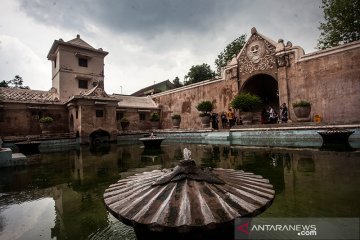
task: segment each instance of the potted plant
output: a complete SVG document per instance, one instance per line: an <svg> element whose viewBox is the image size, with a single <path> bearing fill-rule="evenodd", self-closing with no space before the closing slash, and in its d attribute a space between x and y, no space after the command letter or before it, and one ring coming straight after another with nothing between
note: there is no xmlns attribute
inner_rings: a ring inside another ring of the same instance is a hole
<svg viewBox="0 0 360 240"><path fill-rule="evenodd" d="M203 123L203 127L210 127L210 112L213 110L214 106L212 102L210 101L202 101L196 106L197 110L201 112L200 114L202 125Z"/></svg>
<svg viewBox="0 0 360 240"><path fill-rule="evenodd" d="M181 117L179 114L175 114L171 116L172 120L172 123L174 128L178 128L180 127Z"/></svg>
<svg viewBox="0 0 360 240"><path fill-rule="evenodd" d="M54 120L52 117L48 116L43 116L45 117L41 117L39 120L41 132L44 134L44 133L48 133L50 132L50 128L51 124L55 121Z"/></svg>
<svg viewBox="0 0 360 240"><path fill-rule="evenodd" d="M124 117L120 119L120 124L123 131L126 131L128 128L130 124L130 121L126 118Z"/></svg>
<svg viewBox="0 0 360 240"><path fill-rule="evenodd" d="M231 102L231 106L235 109L239 109L241 112L241 117L244 124L247 124L252 123L253 119L253 112L257 110L260 106L262 102L261 98L259 96L248 93L242 93L238 95L234 97L234 98Z"/></svg>
<svg viewBox="0 0 360 240"><path fill-rule="evenodd" d="M155 129L159 128L160 116L158 112L153 112L150 117L151 124L153 129Z"/></svg>
<svg viewBox="0 0 360 240"><path fill-rule="evenodd" d="M301 101L297 101L292 104L294 111L295 114L297 118L298 123L299 122L303 122L310 121L311 105L311 103L307 101L303 100L299 100Z"/></svg>

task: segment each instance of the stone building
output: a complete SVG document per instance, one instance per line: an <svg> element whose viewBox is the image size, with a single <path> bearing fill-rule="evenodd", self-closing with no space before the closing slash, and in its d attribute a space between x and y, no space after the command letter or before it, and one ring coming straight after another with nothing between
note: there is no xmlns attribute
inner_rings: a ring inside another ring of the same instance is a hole
<svg viewBox="0 0 360 240"><path fill-rule="evenodd" d="M152 112L160 112L162 129L172 128L171 115L180 114L182 118L180 128L187 129L198 129L202 127L196 106L200 101L207 100L212 101L215 107L214 112L220 113L228 109L233 98L239 93L248 92L259 95L262 99L264 106L271 105L278 111L280 103L287 103L290 121L296 122L292 104L299 100L308 100L311 104L311 119L316 115L320 115L323 123L359 123L360 107L360 41L353 42L336 47L308 54L305 54L302 48L280 40L276 42L259 33L254 27L250 37L239 54L232 59L222 71L222 75L218 78L193 84L144 97L130 96L119 94L108 95L104 90L104 58L108 53L100 48L96 49L79 37L66 42L61 39L54 41L47 57L52 63L52 88L48 91L6 88L0 88L0 136L29 135L41 135L39 119L44 116L52 116L55 120L50 130L54 133L75 133L80 139L81 143L87 143L99 138L114 140L121 131L120 119L124 117L130 120L129 130L144 130L151 129L150 116ZM256 119L260 119L259 111Z"/></svg>
<svg viewBox="0 0 360 240"><path fill-rule="evenodd" d="M50 91L45 91L11 88L0 88L0 136L27 136L43 134L38 120L47 115L53 118L54 122L49 129L51 133L75 133L82 144L105 138L109 140L115 140L118 133L122 131L119 122L122 117L127 117L131 122L128 130L143 130L151 128L149 119L152 112L159 112L159 108L150 97L133 97L122 95L108 95L104 90L104 59L108 52L94 48L78 36L74 39L66 42L61 39L54 41L47 57L52 63L52 87Z"/></svg>
<svg viewBox="0 0 360 240"><path fill-rule="evenodd" d="M196 105L203 100L208 100L213 102L215 106L214 112L220 113L229 109L231 100L239 93L248 92L260 96L264 106L272 105L278 113L280 103L286 103L289 109L289 117L292 122L297 122L292 105L295 101L304 100L311 102L311 121L315 115L319 115L324 123L360 123L360 41L353 42L336 47L312 53L306 54L300 46L293 46L291 42L284 43L281 39L276 42L259 33L254 27L250 37L239 54L232 59L224 69L220 78L202 82L153 95L153 100L162 107L163 121L163 128L171 128L171 114L180 113L182 118L180 128L202 128ZM260 120L260 112L257 112L257 119Z"/></svg>

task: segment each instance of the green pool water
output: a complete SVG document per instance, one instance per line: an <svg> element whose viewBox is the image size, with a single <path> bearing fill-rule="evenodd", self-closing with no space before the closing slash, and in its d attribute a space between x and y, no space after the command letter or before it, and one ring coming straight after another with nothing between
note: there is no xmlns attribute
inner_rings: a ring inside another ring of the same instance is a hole
<svg viewBox="0 0 360 240"><path fill-rule="evenodd" d="M264 176L274 185L276 195L272 206L259 216L264 217L360 217L360 151L347 152L323 151L316 149L303 149L267 148L219 145L203 145L187 143L168 143L164 142L160 150L146 151L141 144L122 145L110 144L94 149L84 146L64 151L43 153L28 157L34 165L22 167L0 169L0 239L136 239L132 228L121 223L106 211L102 197L105 189L111 184L134 173L174 167L182 157L182 149L186 147L190 149L192 158L200 165L214 167L240 169Z"/></svg>

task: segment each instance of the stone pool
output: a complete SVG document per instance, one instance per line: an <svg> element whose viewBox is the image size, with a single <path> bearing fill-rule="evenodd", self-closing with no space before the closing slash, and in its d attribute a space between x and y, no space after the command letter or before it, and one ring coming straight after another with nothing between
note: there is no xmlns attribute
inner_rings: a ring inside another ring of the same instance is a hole
<svg viewBox="0 0 360 240"><path fill-rule="evenodd" d="M182 150L186 147L191 150L193 159L201 166L241 169L259 174L269 179L274 186L276 193L273 205L258 217L360 217L360 151L355 149L349 152L339 152L309 148L248 147L237 145L182 143L172 143L164 141L159 150L146 150L141 143L104 145L92 150L87 145L56 152L43 152L29 157L36 165L0 169L0 239L136 239L133 229L123 224L114 218L106 211L103 201L104 190L111 184L120 179L140 172L163 168L170 168L176 165L178 160L182 159Z"/></svg>

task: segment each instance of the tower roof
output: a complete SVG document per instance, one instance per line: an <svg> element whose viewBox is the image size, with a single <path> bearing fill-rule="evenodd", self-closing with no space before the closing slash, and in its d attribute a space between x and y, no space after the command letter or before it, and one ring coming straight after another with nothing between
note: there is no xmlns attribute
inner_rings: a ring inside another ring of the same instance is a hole
<svg viewBox="0 0 360 240"><path fill-rule="evenodd" d="M94 48L89 44L82 39L81 40L79 33L76 38L73 39L66 42L67 43L80 47L94 49L96 48Z"/></svg>
<svg viewBox="0 0 360 240"><path fill-rule="evenodd" d="M63 39L55 40L54 41L51 48L50 49L48 54L47 57L50 60L54 58L54 55L57 49L60 45L73 47L76 48L90 51L102 54L105 56L109 53L105 51L102 48L96 49L82 39L81 39L79 33L75 38L66 42Z"/></svg>

